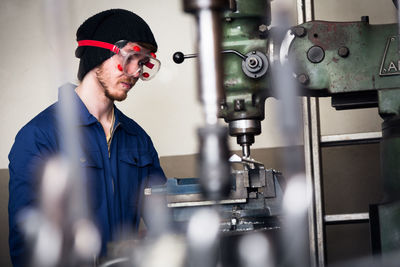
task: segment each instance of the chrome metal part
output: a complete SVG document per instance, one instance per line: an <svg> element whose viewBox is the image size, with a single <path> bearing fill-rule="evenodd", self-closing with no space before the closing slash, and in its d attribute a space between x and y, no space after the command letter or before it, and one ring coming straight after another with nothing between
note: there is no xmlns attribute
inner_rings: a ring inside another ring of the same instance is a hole
<svg viewBox="0 0 400 267"><path fill-rule="evenodd" d="M286 63L288 59L289 50L292 43L295 37L295 36L291 31L287 31L287 32L281 44L279 54L279 60L282 65ZM272 41L271 43L273 43Z"/></svg>
<svg viewBox="0 0 400 267"><path fill-rule="evenodd" d="M382 132L367 132L365 133L343 134L321 136L320 140L321 144L321 146L332 146L347 145L358 144L375 143L379 143L382 137Z"/></svg>
<svg viewBox="0 0 400 267"><path fill-rule="evenodd" d="M226 129L218 124L218 117L219 105L224 97L222 78L221 45L221 11L226 8L229 8L229 1L223 0L183 0L184 10L187 12L195 13L197 19L198 33L198 50L199 94L204 113L206 126L198 130L200 141L199 164L198 170L199 175L204 192L211 200L217 200L222 198L229 190L229 182L230 170L228 162L228 154L227 133Z"/></svg>
<svg viewBox="0 0 400 267"><path fill-rule="evenodd" d="M199 59L200 91L200 96L203 106L205 114L206 123L211 124L216 124L217 122L219 105L218 105L223 97L223 90L221 73L222 67L220 50L221 30L219 21L220 19L219 13L208 9L201 9L198 13L199 39Z"/></svg>
<svg viewBox="0 0 400 267"><path fill-rule="evenodd" d="M169 203L168 206L169 208L186 207L206 206L215 205L231 204L246 203L246 199L233 199L231 200L211 201L195 201L181 202Z"/></svg>
<svg viewBox="0 0 400 267"><path fill-rule="evenodd" d="M305 145L306 169L306 175L310 192L313 192L313 202L310 206L309 214L310 242L310 246L315 246L310 250L315 249L313 257L315 257L315 266L325 266L325 231L323 217L324 212L323 209L323 197L321 173L321 154L319 140L320 132L319 109L319 101L317 98L305 97L303 103L303 107L305 127L304 138Z"/></svg>
<svg viewBox="0 0 400 267"><path fill-rule="evenodd" d="M369 213L352 213L350 214L341 214L329 215L325 215L324 218L325 223L330 224L340 224L354 222L369 222Z"/></svg>
<svg viewBox="0 0 400 267"><path fill-rule="evenodd" d="M257 135L261 133L261 122L258 120L250 120L244 119L246 120L237 120L229 122L229 134L232 136L236 136L240 135L247 134Z"/></svg>
<svg viewBox="0 0 400 267"><path fill-rule="evenodd" d="M237 143L242 146L242 152L244 157L249 157L250 155L250 147L254 142L254 137L255 135L259 135L261 132L261 122L258 120L237 120L229 122L229 134L232 136L236 136L237 138Z"/></svg>
<svg viewBox="0 0 400 267"><path fill-rule="evenodd" d="M228 163L229 154L226 136L227 138L227 128L219 125L207 125L204 127L199 129L198 133L200 141L200 146L198 160L198 171L200 179L200 183L206 196L213 200L218 200L225 196L229 193L230 185L230 167Z"/></svg>
<svg viewBox="0 0 400 267"><path fill-rule="evenodd" d="M269 64L267 56L263 53L259 51L253 51L247 54L246 53L246 58L242 62L242 69L243 71L248 77L253 78L259 78L266 74L267 71L269 67Z"/></svg>
<svg viewBox="0 0 400 267"><path fill-rule="evenodd" d="M308 191L312 194L312 200L309 206L308 219L309 217L309 234L310 256L310 263L312 267L325 267L324 240L324 233L322 211L322 187L320 183L321 179L320 161L321 159L319 144L319 109L315 98L303 97L303 104L304 138L305 166ZM301 24L314 19L314 0L297 0L297 7L298 23Z"/></svg>
<svg viewBox="0 0 400 267"><path fill-rule="evenodd" d="M225 0L183 0L183 4L184 10L185 12L194 13L201 9L218 10L229 9L230 5L229 1Z"/></svg>

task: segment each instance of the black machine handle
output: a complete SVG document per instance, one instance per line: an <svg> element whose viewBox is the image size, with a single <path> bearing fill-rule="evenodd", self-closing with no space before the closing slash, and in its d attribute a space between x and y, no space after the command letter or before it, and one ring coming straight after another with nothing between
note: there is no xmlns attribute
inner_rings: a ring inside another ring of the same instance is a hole
<svg viewBox="0 0 400 267"><path fill-rule="evenodd" d="M198 54L188 54L184 55L183 53L178 51L173 54L173 61L178 64L180 64L187 58L193 58L198 56ZM222 54L226 54L230 53L234 54L238 56L244 60L248 57L235 50L228 49L230 50L225 50L221 51Z"/></svg>

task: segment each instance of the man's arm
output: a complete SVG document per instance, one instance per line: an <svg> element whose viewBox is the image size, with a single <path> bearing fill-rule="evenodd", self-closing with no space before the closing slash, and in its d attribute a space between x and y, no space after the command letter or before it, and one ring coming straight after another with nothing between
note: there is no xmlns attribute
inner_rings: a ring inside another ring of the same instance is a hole
<svg viewBox="0 0 400 267"><path fill-rule="evenodd" d="M23 221L21 214L22 211L30 207L37 205L38 199L38 193L37 195L39 173L44 165L45 158L49 153L49 143L46 139L45 135L36 126L27 125L20 131L16 137L15 142L9 154L9 171L10 175L9 188L9 201L8 205L9 219L9 243L11 260L14 266L26 266L28 259L28 250L22 230L20 226Z"/></svg>

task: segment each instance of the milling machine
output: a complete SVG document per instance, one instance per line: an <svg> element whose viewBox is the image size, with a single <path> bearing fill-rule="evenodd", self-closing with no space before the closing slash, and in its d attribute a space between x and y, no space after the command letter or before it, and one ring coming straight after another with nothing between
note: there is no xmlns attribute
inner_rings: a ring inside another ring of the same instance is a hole
<svg viewBox="0 0 400 267"><path fill-rule="evenodd" d="M224 97L213 98L213 104L219 106L218 115L229 124L229 134L237 138L237 142L242 148L242 157L236 157L236 161L243 163L245 167L240 171L233 171L231 177L231 197L219 198L224 200L215 202L223 205L229 203L231 212L229 229L235 229L237 209L253 209L252 205L239 206L228 201L236 201L234 189L243 184L247 194L246 201L257 195L256 199L261 199L265 209L275 212L263 212L265 218L280 215L280 206L270 205L268 200L272 195L275 203L282 201L280 182L274 170L265 171L263 166L250 157L250 146L254 143L255 137L261 133L261 121L265 118L264 105L267 97L279 97L281 88L275 88L274 70L289 64L291 69L286 78L296 83L299 89L298 96L332 97L332 104L337 110L372 107L379 107L379 113L384 120L382 125L383 139L381 143L381 162L385 196L382 204L372 205L370 213L372 231L377 234L373 245L379 253L399 249L400 223L400 204L399 200L400 184L400 88L399 38L397 24L370 25L368 17L362 17L361 21L344 22L311 21L290 28L283 32L278 28L270 27L271 18L270 1L262 0L200 1L184 0L184 10L195 14L199 25L199 38L203 43L210 39L204 38L205 32L210 31L213 38L213 54L204 49L204 44L199 44L200 87L203 93L206 89L205 80L209 79L204 72L204 67L213 56L219 61L216 49L222 58L222 65L216 64L207 71L222 73ZM171 207L186 205L202 205L199 200L190 196L193 192L183 180L168 181L167 189L170 199L181 200L169 203ZM191 187L208 179L208 183L212 182L206 165L202 165L200 172L207 178L200 177L200 181L191 180ZM178 51L173 57L176 63L182 63L184 59L198 56L195 54L185 55ZM257 191L252 189L252 179L259 181ZM206 13L214 15L208 18L213 22L207 25ZM273 175L269 182L260 178ZM199 186L195 194L201 191ZM267 193L275 191L275 195Z"/></svg>

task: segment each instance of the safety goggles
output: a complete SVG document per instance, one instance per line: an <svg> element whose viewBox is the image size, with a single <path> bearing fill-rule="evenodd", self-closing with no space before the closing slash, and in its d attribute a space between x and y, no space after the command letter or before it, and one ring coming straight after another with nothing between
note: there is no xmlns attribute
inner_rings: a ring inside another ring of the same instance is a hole
<svg viewBox="0 0 400 267"><path fill-rule="evenodd" d="M110 50L112 54L112 58L116 63L118 70L122 72L129 77L138 75L141 80L146 81L152 79L159 70L161 65L161 63L156 57L155 53L147 53L144 48L137 45L130 47L126 47L127 41L119 41L115 44L92 40L82 40L78 42L78 46L89 46L98 47Z"/></svg>

